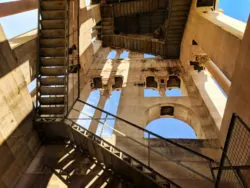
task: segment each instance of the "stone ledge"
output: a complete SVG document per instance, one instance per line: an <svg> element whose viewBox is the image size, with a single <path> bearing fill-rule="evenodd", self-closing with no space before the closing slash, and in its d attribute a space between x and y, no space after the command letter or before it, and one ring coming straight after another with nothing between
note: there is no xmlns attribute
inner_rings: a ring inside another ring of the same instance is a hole
<svg viewBox="0 0 250 188"><path fill-rule="evenodd" d="M32 30L17 36L11 39L9 39L9 42L11 49L14 49L36 38L37 38L37 29L34 29Z"/></svg>

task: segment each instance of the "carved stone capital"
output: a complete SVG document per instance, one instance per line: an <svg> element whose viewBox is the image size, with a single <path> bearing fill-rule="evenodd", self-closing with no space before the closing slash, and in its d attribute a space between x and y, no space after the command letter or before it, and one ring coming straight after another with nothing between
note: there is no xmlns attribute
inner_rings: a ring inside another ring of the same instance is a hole
<svg viewBox="0 0 250 188"><path fill-rule="evenodd" d="M200 66L205 66L205 65L210 59L208 55L197 55L196 58L197 63L198 62Z"/></svg>

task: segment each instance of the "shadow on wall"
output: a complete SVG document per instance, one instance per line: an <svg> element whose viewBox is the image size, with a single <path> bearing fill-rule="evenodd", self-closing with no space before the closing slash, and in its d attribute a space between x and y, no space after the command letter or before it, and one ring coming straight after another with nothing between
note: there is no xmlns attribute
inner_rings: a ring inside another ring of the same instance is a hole
<svg viewBox="0 0 250 188"><path fill-rule="evenodd" d="M95 52L92 41L91 29L101 20L99 6L97 5L93 5L88 7L85 6L84 8L80 8L79 13L79 34L80 38L79 49L80 55L79 53L80 59L80 61L83 72L86 73L89 69L93 61L93 55Z"/></svg>
<svg viewBox="0 0 250 188"><path fill-rule="evenodd" d="M20 177L35 155L40 146L40 142L37 134L33 127L32 114L33 116L33 108L32 101L27 87L27 81L25 80L25 76L31 76L26 72L35 67L30 64L37 62L32 59L33 49L36 50L36 44L35 39L16 48L13 51L10 47L1 27L0 28L0 96L1 94L0 103L1 103L0 110L0 160L0 187L13 187ZM28 65L24 64L29 61Z"/></svg>
<svg viewBox="0 0 250 188"><path fill-rule="evenodd" d="M0 68L0 78L1 78L14 71L20 70L19 71L24 74L23 75L27 83L26 84L35 78L36 73L37 51L37 46L36 39L32 39L32 40L26 42L27 37L18 37L18 39L13 38L11 41L15 41L16 40L20 41L21 46L18 46L12 50L9 44L9 42L6 38L3 30L0 24L0 35L1 61L5 61L1 63ZM28 72L29 74L26 73Z"/></svg>
<svg viewBox="0 0 250 188"><path fill-rule="evenodd" d="M34 114L31 112L11 133L8 137L2 140L0 147L0 159L1 163L0 168L0 186L4 188L7 187L14 187L18 180L23 176L24 172L30 163L37 153L37 152L40 147L40 141L38 137L37 133L33 126L32 115ZM0 128L3 132L4 129L2 125ZM6 125L11 127L11 124ZM1 130L0 135L1 137Z"/></svg>

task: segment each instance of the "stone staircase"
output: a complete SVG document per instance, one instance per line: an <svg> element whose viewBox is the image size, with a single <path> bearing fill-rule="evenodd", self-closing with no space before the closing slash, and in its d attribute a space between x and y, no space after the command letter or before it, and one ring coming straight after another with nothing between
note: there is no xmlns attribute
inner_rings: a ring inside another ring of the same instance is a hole
<svg viewBox="0 0 250 188"><path fill-rule="evenodd" d="M37 116L46 118L47 117L63 117L65 113L66 104L67 84L67 68L68 60L67 62L68 38L67 34L68 32L68 19L67 12L68 6L65 0L40 0L40 6L39 35L39 59L37 83L38 83L37 88Z"/></svg>

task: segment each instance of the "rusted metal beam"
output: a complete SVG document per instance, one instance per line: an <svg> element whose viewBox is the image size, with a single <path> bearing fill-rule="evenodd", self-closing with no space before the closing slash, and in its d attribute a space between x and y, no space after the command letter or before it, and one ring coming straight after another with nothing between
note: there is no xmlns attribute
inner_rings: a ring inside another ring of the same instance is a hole
<svg viewBox="0 0 250 188"><path fill-rule="evenodd" d="M17 1L2 3L0 3L0 18L2 17L9 16L11 15L20 13L31 10L39 8L38 7L38 0L19 0L21 1Z"/></svg>

